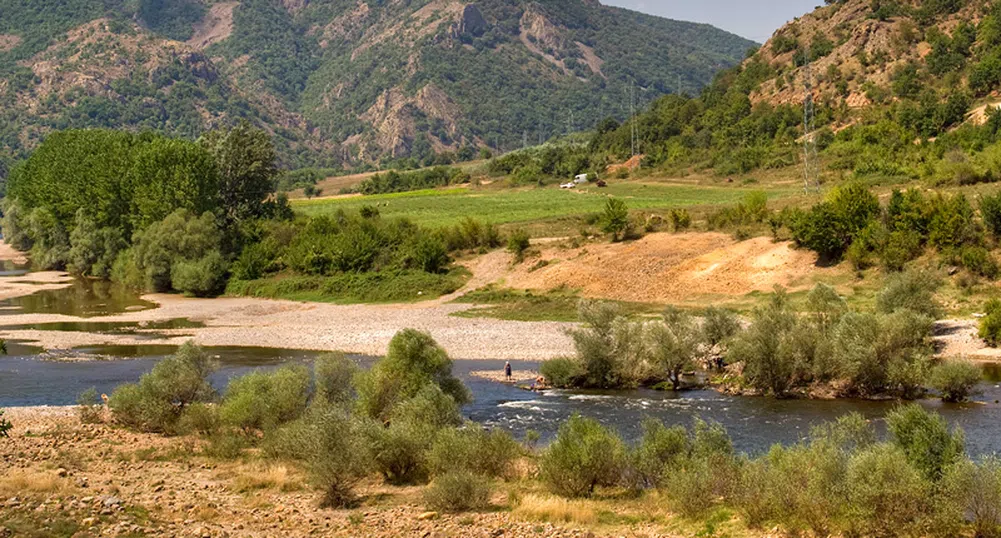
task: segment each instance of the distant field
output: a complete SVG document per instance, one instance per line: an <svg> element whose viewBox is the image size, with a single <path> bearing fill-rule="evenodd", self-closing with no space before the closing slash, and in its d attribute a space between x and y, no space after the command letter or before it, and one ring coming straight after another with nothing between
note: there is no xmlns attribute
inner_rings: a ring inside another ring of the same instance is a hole
<svg viewBox="0 0 1001 538"><path fill-rule="evenodd" d="M592 187L570 191L553 187L500 190L492 189L457 188L444 190L428 190L405 193L319 200L294 200L293 205L296 211L313 216L333 213L339 210L354 211L365 205L377 206L383 217L406 217L426 226L452 225L467 216L494 224L529 222L600 212L609 196L622 198L632 210L650 210L736 203L754 189L739 187L719 187L628 182L613 184L603 190ZM771 197L786 196L798 190L767 190Z"/></svg>

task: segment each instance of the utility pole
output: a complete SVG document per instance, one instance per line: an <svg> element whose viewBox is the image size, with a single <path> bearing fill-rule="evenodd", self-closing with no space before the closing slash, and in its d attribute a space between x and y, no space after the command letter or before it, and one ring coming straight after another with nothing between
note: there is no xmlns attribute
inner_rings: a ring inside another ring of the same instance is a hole
<svg viewBox="0 0 1001 538"><path fill-rule="evenodd" d="M637 134L636 119L635 96L635 82L631 83L630 102L630 113L631 141L631 156L636 156L638 148Z"/></svg>
<svg viewBox="0 0 1001 538"><path fill-rule="evenodd" d="M811 65L807 64L804 68L804 84L805 92L803 108L804 112L803 128L804 132L803 140L804 150L804 188L807 193L813 188L819 193L819 172L818 153L816 141L815 109L813 97L812 74Z"/></svg>

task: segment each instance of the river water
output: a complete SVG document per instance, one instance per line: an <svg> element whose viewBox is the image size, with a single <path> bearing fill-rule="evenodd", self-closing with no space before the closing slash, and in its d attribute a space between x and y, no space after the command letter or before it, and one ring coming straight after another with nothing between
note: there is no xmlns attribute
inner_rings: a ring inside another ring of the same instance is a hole
<svg viewBox="0 0 1001 538"><path fill-rule="evenodd" d="M530 430L538 431L544 440L552 438L561 424L574 413L592 417L618 430L626 439L637 439L644 419L651 416L669 425L690 425L696 417L725 425L739 450L758 454L776 443L792 444L807 436L811 427L850 412L859 412L882 429L882 418L897 402L785 400L762 397L729 396L708 389L678 393L647 390L623 391L555 391L537 393L473 376L474 371L503 369L503 361L459 361L455 362L454 371L471 390L475 401L463 409L464 416L491 427L503 428L520 437ZM54 353L9 341L7 355L0 358L0 407L74 404L78 394L92 387L109 395L117 384L135 381L175 347L155 344L155 332L149 345L89 347ZM951 424L965 430L968 450L973 456L1001 451L1001 367L987 367L981 393L971 404L945 404L933 399L920 404L941 413ZM42 298L21 299L0 304L0 324L4 313L60 311L81 317L150 306L131 296L106 290L98 296L84 286L71 288L63 294L46 291ZM271 368L290 363L309 364L318 352L261 348L213 347L208 350L216 356L220 366L210 379L221 392L231 378L259 368ZM87 330L97 332L130 331L130 324L93 324L82 319L79 323L57 324L34 328L45 330ZM197 325L183 320L173 320L162 325L176 329ZM514 370L535 370L538 364L513 362ZM372 357L353 356L363 368L375 361Z"/></svg>

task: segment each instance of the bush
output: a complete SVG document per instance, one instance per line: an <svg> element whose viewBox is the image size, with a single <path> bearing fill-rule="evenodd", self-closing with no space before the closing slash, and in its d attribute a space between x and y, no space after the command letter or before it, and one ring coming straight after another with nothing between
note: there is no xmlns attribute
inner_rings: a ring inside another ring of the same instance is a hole
<svg viewBox="0 0 1001 538"><path fill-rule="evenodd" d="M612 235L612 241L616 242L628 236L630 232L631 225L629 219L628 208L622 200L615 198L609 198L606 202L600 221L601 223L601 230Z"/></svg>
<svg viewBox="0 0 1001 538"><path fill-rule="evenodd" d="M892 313L902 309L906 309L936 319L940 315L941 307L934 298L935 291L940 287L940 282L932 273L917 271L908 271L897 275L893 275L888 278L884 287L877 296L876 303L877 311L883 313Z"/></svg>
<svg viewBox="0 0 1001 538"><path fill-rule="evenodd" d="M207 352L191 342L187 342L173 355L160 361L149 373L143 375L138 383L125 384L116 388L109 400L109 406L116 421L127 426L147 432L172 434L177 432L177 422L187 406L194 403L210 401L216 394L206 379L214 366Z"/></svg>
<svg viewBox="0 0 1001 538"><path fill-rule="evenodd" d="M181 433L193 433L205 436L210 436L216 433L220 429L221 421L219 414L219 409L216 405L204 403L195 403L190 405L185 409L180 418L178 424L178 431Z"/></svg>
<svg viewBox="0 0 1001 538"><path fill-rule="evenodd" d="M687 209L672 209L668 215L672 230L675 232L679 232L687 230L691 227L692 220L691 216Z"/></svg>
<svg viewBox="0 0 1001 538"><path fill-rule="evenodd" d="M246 430L269 430L299 417L305 411L309 396L310 376L307 370L300 366L286 366L272 372L259 371L250 373L230 381L219 410L221 419L227 424Z"/></svg>
<svg viewBox="0 0 1001 538"><path fill-rule="evenodd" d="M815 206L807 213L795 219L790 225L794 240L799 244L817 252L823 259L838 261L849 247L880 213L879 200L860 182L851 182L838 187L831 192L825 201Z"/></svg>
<svg viewBox="0 0 1001 538"><path fill-rule="evenodd" d="M387 427L373 427L368 432L368 442L371 448L375 468L390 484L412 484L424 481L428 475L427 453L433 441L436 429L430 425L408 421L395 421Z"/></svg>
<svg viewBox="0 0 1001 538"><path fill-rule="evenodd" d="M903 451L892 445L880 444L856 454L850 461L846 474L848 507L846 517L849 536L889 537L905 535L919 535L921 520L929 507L927 503L930 490L929 485L909 462Z"/></svg>
<svg viewBox="0 0 1001 538"><path fill-rule="evenodd" d="M993 280L997 278L999 270L998 264L992 255L986 248L979 246L967 246L962 248L960 259L962 266L974 274L988 279Z"/></svg>
<svg viewBox="0 0 1001 538"><path fill-rule="evenodd" d="M489 481L485 478L467 471L452 471L437 477L424 492L424 500L429 509L444 512L464 512L484 509L488 507L492 490Z"/></svg>
<svg viewBox="0 0 1001 538"><path fill-rule="evenodd" d="M977 464L965 459L950 468L944 480L946 495L951 498L956 505L954 517L959 521L968 520L972 523L974 536L982 538L1001 538L1001 461L995 456L987 456Z"/></svg>
<svg viewBox="0 0 1001 538"><path fill-rule="evenodd" d="M470 400L469 392L458 379L452 376L452 362L446 353L429 334L411 329L399 331L392 339L386 356L375 364L371 370L358 376L357 387L358 396L357 407L366 416L380 420L387 420L398 404L415 396L430 384L436 385L458 405L463 405Z"/></svg>
<svg viewBox="0 0 1001 538"><path fill-rule="evenodd" d="M703 316L702 329L706 343L712 346L717 346L726 342L739 333L742 327L739 318L733 311L727 309L711 306L705 310Z"/></svg>
<svg viewBox="0 0 1001 538"><path fill-rule="evenodd" d="M617 435L594 420L575 415L562 425L555 440L540 458L540 473L543 481L552 492L562 496L574 498L593 495L596 487L616 485L621 479L625 454L625 447Z"/></svg>
<svg viewBox="0 0 1001 538"><path fill-rule="evenodd" d="M1001 238L1001 192L990 195L986 195L980 198L980 208L983 221L988 231L996 238Z"/></svg>
<svg viewBox="0 0 1001 538"><path fill-rule="evenodd" d="M547 384L554 387L561 388L568 388L578 386L583 378L584 372L578 361L573 358L565 357L560 357L544 361L540 366L540 373L546 380Z"/></svg>
<svg viewBox="0 0 1001 538"><path fill-rule="evenodd" d="M360 370L356 364L344 354L335 352L321 355L315 359L314 366L315 397L318 402L336 404L347 404L354 399L355 393L352 383Z"/></svg>
<svg viewBox="0 0 1001 538"><path fill-rule="evenodd" d="M81 423L86 424L93 424L103 422L103 407L96 388L90 388L79 395L77 402L78 404L78 415Z"/></svg>
<svg viewBox="0 0 1001 538"><path fill-rule="evenodd" d="M930 379L931 385L939 391L943 400L949 402L962 402L975 393L977 388L983 377L983 373L979 367L969 361L959 360L951 360L941 363L932 369Z"/></svg>
<svg viewBox="0 0 1001 538"><path fill-rule="evenodd" d="M284 426L265 439L264 451L269 457L304 462L312 482L323 491L322 507L343 508L355 505L354 487L368 472L371 456L364 431L369 427L351 418L345 410L331 406L318 405L314 407L304 416Z"/></svg>
<svg viewBox="0 0 1001 538"><path fill-rule="evenodd" d="M978 333L980 338L984 339L989 346L996 347L1001 343L1001 300L996 299L992 299L984 305L985 316L980 320Z"/></svg>
<svg viewBox="0 0 1001 538"><path fill-rule="evenodd" d="M946 422L941 416L928 412L915 403L892 410L886 417L887 424L893 443L902 450L909 463L931 481L939 481L949 467L964 457L964 436L961 430L950 433Z"/></svg>
<svg viewBox="0 0 1001 538"><path fill-rule="evenodd" d="M681 426L667 427L655 419L646 419L643 423L643 436L640 441L630 454L629 479L629 485L635 489L643 489L659 486L680 459L686 457L690 450L690 445L686 429Z"/></svg>
<svg viewBox="0 0 1001 538"><path fill-rule="evenodd" d="M0 438L9 438L9 433L13 428L13 426L7 419L3 417L4 411L3 409L0 409Z"/></svg>
<svg viewBox="0 0 1001 538"><path fill-rule="evenodd" d="M528 234L522 230L516 230L508 237L507 251L514 255L515 261L517 264L524 260L525 253L530 247L530 239Z"/></svg>
<svg viewBox="0 0 1001 538"><path fill-rule="evenodd" d="M477 424L471 423L460 429L453 428L442 430L432 444L428 457L429 467L432 475L438 476L453 472L468 472L487 477L509 477L513 476L515 462L522 452L520 446L509 433L498 429L489 431Z"/></svg>

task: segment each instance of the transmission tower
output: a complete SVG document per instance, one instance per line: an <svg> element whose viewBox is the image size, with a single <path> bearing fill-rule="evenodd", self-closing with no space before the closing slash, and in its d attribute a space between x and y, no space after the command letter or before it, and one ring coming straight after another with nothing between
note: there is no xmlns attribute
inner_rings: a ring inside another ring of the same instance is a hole
<svg viewBox="0 0 1001 538"><path fill-rule="evenodd" d="M819 192L819 167L817 146L816 141L815 108L813 97L812 68L808 63L804 69L804 82L805 92L803 108L804 112L803 126L804 130L803 142L804 148L804 188L807 193L812 188Z"/></svg>
<svg viewBox="0 0 1001 538"><path fill-rule="evenodd" d="M636 156L638 149L638 141L636 121L635 92L635 82L633 82L631 86L630 99L630 116L629 120L631 129L631 156Z"/></svg>

